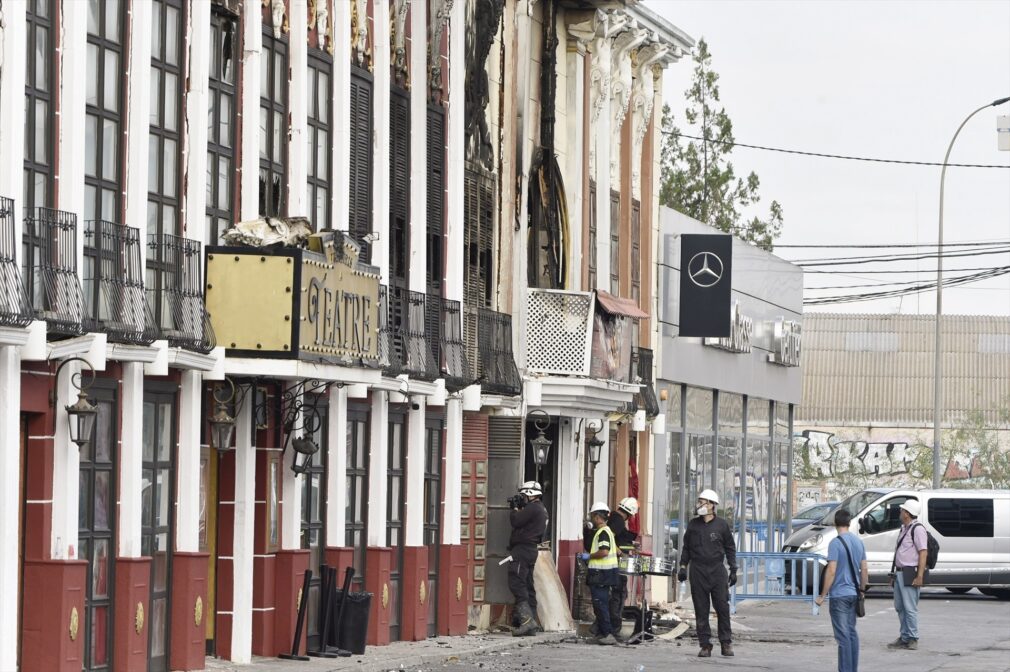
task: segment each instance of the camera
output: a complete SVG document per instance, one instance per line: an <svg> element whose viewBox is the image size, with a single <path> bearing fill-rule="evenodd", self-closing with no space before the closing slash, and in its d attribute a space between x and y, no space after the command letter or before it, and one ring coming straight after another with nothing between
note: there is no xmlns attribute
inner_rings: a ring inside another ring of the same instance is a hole
<svg viewBox="0 0 1010 672"><path fill-rule="evenodd" d="M510 509L518 508L520 509L524 507L527 502L526 496L522 494L517 494L510 497L506 500Z"/></svg>

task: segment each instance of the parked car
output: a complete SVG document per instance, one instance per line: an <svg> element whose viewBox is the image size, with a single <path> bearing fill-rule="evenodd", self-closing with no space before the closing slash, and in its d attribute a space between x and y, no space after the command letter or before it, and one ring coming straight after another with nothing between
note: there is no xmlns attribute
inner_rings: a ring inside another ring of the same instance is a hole
<svg viewBox="0 0 1010 672"><path fill-rule="evenodd" d="M866 548L870 585L888 585L888 576L900 528L899 506L909 499L919 500L922 510L919 519L934 536L940 545L936 567L928 573L927 585L947 587L951 592L962 593L975 586L984 594L1010 601L1010 490L924 490L868 489L854 494L839 504L853 514L852 531L859 535ZM826 557L829 542L836 536L832 513L795 532L784 543L783 552L816 553Z"/></svg>
<svg viewBox="0 0 1010 672"><path fill-rule="evenodd" d="M822 519L833 513L840 502L836 501L829 501L811 505L801 510L795 514L792 520L792 527L794 531L807 526L814 522Z"/></svg>

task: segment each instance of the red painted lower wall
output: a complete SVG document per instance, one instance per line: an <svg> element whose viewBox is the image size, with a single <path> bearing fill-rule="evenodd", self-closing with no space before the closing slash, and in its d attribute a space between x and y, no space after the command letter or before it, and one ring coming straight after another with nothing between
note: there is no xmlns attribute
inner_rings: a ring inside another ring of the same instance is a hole
<svg viewBox="0 0 1010 672"><path fill-rule="evenodd" d="M253 562L252 633L252 654L262 656L273 656L279 653L275 649L274 635L276 592L276 556L271 554L266 556L254 556Z"/></svg>
<svg viewBox="0 0 1010 672"><path fill-rule="evenodd" d="M303 582L306 571L309 567L310 556L308 550L283 550L276 553L274 628L274 645L275 653L290 652L294 637L297 619L297 612L299 603L309 597L303 593ZM299 651L304 653L308 627L303 626L302 636L299 642Z"/></svg>
<svg viewBox="0 0 1010 672"><path fill-rule="evenodd" d="M133 558L117 557L115 567L115 595L113 651L113 672L146 672L149 635L151 558L147 557Z"/></svg>
<svg viewBox="0 0 1010 672"><path fill-rule="evenodd" d="M176 552L173 557L171 626L170 631L170 668L175 671L202 670L205 665L205 655L206 619L214 616L208 612L208 554Z"/></svg>
<svg viewBox="0 0 1010 672"><path fill-rule="evenodd" d="M389 626L390 622L391 597L389 589L390 566L392 549L388 547L367 547L366 552L366 567L365 590L372 593L369 628L366 643L371 646L388 644L390 640Z"/></svg>
<svg viewBox="0 0 1010 672"><path fill-rule="evenodd" d="M575 559L576 554L583 551L583 543L581 539L574 540L558 540L558 553L556 562L558 574L562 584L565 588L567 592L570 606L571 606L574 593Z"/></svg>
<svg viewBox="0 0 1010 672"><path fill-rule="evenodd" d="M440 547L438 597L438 617L437 632L441 635L461 635L467 633L467 611L471 592L467 570L466 549L463 545L444 545Z"/></svg>
<svg viewBox="0 0 1010 672"><path fill-rule="evenodd" d="M24 595L21 672L80 672L83 666L85 623L84 601L87 561L26 560L24 564Z"/></svg>
<svg viewBox="0 0 1010 672"><path fill-rule="evenodd" d="M400 638L405 641L419 641L427 638L429 600L437 597L428 594L428 554L429 550L427 546L406 546L403 552L403 563L401 571L401 580L402 604Z"/></svg>

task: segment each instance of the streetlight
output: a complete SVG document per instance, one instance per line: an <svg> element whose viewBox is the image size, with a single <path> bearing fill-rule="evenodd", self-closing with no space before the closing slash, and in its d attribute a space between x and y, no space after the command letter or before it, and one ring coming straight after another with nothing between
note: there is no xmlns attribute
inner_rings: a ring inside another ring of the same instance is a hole
<svg viewBox="0 0 1010 672"><path fill-rule="evenodd" d="M530 440L533 460L536 466L537 482L540 482L540 469L547 464L549 453L552 443L545 435L545 431L550 425L550 416L542 410L535 410L527 414L527 419L532 421L538 432L538 436Z"/></svg>
<svg viewBox="0 0 1010 672"><path fill-rule="evenodd" d="M592 436L587 436L586 440L587 452L589 461L594 469L600 461L601 457L601 451L606 442L599 438L599 434L602 430L604 422L601 419L595 427L592 422L587 424L587 435L590 431Z"/></svg>
<svg viewBox="0 0 1010 672"><path fill-rule="evenodd" d="M224 386L216 386L212 392L216 406L215 413L209 420L211 427L211 443L217 451L222 452L230 450L236 423L236 419L229 414L227 406L235 397L236 390L233 382L226 378L226 382L230 385L230 395L226 398L222 399L218 397L218 392Z"/></svg>
<svg viewBox="0 0 1010 672"><path fill-rule="evenodd" d="M70 440L77 445L79 450L83 450L91 441L97 417L97 406L90 402L86 391L95 380L95 371L88 361L79 357L72 357L63 361L57 368L55 378L58 382L61 369L71 362L79 362L88 368L91 374L90 382L84 384L83 375L79 373L71 376L71 384L78 389L78 400L73 404L65 407L68 419Z"/></svg>
<svg viewBox="0 0 1010 672"><path fill-rule="evenodd" d="M968 115L960 124L951 140L944 158L941 174L939 198L939 220L938 224L936 309L934 333L935 338L934 349L934 419L933 456L933 489L939 489L941 484L941 386L942 368L941 349L942 341L941 328L942 306L942 272L944 184L948 161L953 145L962 129L971 118L979 112L989 107L995 107L1010 101L1010 96L983 105Z"/></svg>

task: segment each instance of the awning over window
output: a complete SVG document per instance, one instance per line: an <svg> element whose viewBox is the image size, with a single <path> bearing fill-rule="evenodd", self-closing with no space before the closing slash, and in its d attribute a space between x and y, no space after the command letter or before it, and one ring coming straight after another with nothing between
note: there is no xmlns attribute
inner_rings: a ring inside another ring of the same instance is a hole
<svg viewBox="0 0 1010 672"><path fill-rule="evenodd" d="M596 290L598 304L604 311L614 315L638 319L649 319L649 314L640 309L632 299L618 297L604 290Z"/></svg>

